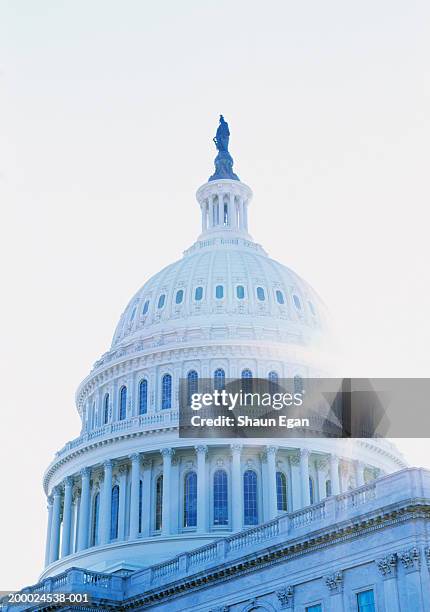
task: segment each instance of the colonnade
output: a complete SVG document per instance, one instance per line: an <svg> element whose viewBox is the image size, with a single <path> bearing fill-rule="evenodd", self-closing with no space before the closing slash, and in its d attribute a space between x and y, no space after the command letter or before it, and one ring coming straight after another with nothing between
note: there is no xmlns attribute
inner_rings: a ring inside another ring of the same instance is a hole
<svg viewBox="0 0 430 612"><path fill-rule="evenodd" d="M202 231L204 232L209 229L215 228L219 226L224 227L228 227L234 230L248 230L248 201L244 198L231 192L220 192L212 194L201 203L202 217ZM227 214L225 214L224 207L226 207Z"/></svg>
<svg viewBox="0 0 430 612"><path fill-rule="evenodd" d="M180 518L183 513L185 475L192 471L196 473L196 520L191 530L199 534L219 531L221 526L214 524L212 511L214 502L213 483L214 470L224 468L228 481L228 518L221 529L237 531L247 526L244 519L244 474L246 470L255 470L259 490L256 494L257 518L259 523L275 518L280 512L278 474L284 472L288 490L288 512L294 511L319 501L329 495L336 495L347 490L364 484L366 467L361 461L341 460L338 456L311 452L307 449L288 449L271 446L257 448L235 443L226 448L201 444L191 448L162 448L159 452L133 453L126 457L83 468L79 473L67 477L53 489L48 498L48 522L45 561L46 566L61 558L97 545L107 545L113 541L133 540L160 535L167 536L185 531ZM220 452L227 452L226 461L218 456ZM157 487L157 480L161 475L163 483ZM159 526L156 521L157 511L160 515Z"/></svg>

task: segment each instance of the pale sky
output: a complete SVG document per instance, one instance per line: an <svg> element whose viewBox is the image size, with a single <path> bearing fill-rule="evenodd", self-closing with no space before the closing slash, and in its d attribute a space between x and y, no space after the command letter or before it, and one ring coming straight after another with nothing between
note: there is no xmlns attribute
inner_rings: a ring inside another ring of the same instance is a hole
<svg viewBox="0 0 430 612"><path fill-rule="evenodd" d="M251 232L273 257L291 267L315 287L329 307L345 349L345 368L351 375L398 377L429 376L430 311L429 264L430 43L428 2L370 1L354 2L217 0L147 1L0 1L0 169L2 296L0 305L2 393L1 412L0 591L35 583L43 565L47 507L40 480L55 451L80 433L73 392L108 345L122 310L135 291L156 271L181 255L199 233L200 216L194 193L212 172L215 149L212 140L220 112L228 119L236 173L255 191L249 220ZM398 443L412 464L429 466L428 440Z"/></svg>

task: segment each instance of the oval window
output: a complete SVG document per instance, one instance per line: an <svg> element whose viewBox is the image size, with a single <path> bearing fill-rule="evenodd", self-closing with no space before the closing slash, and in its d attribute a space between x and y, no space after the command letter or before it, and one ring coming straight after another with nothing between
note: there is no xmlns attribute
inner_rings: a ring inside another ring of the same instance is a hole
<svg viewBox="0 0 430 612"><path fill-rule="evenodd" d="M301 308L301 303L299 297L297 295L293 295L293 300L296 307L299 311Z"/></svg>
<svg viewBox="0 0 430 612"><path fill-rule="evenodd" d="M284 304L284 296L282 292L283 291L277 290L276 293L276 298L278 303L282 305Z"/></svg>
<svg viewBox="0 0 430 612"><path fill-rule="evenodd" d="M147 300L144 302L143 311L142 309L142 314L144 315L148 312L149 306L149 300Z"/></svg>
<svg viewBox="0 0 430 612"><path fill-rule="evenodd" d="M203 288L204 287L200 286L195 289L195 300L198 301L202 300L203 294Z"/></svg>
<svg viewBox="0 0 430 612"><path fill-rule="evenodd" d="M236 295L239 300L244 299L245 295L245 290L243 286L242 285L238 285L236 288Z"/></svg>
<svg viewBox="0 0 430 612"><path fill-rule="evenodd" d="M258 300L263 301L265 300L265 292L263 287L257 287L257 296Z"/></svg>
<svg viewBox="0 0 430 612"><path fill-rule="evenodd" d="M217 285L216 288L215 294L217 299L222 299L224 296L224 287L221 285Z"/></svg>
<svg viewBox="0 0 430 612"><path fill-rule="evenodd" d="M175 300L176 302L176 304L181 304L183 300L184 295L184 291L181 289L177 291Z"/></svg>
<svg viewBox="0 0 430 612"><path fill-rule="evenodd" d="M164 307L165 301L165 294L161 294L158 301L158 308L160 309Z"/></svg>

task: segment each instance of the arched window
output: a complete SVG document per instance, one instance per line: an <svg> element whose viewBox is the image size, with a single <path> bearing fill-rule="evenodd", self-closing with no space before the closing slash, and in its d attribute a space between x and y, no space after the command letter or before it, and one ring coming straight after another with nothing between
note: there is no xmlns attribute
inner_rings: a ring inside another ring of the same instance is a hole
<svg viewBox="0 0 430 612"><path fill-rule="evenodd" d="M277 510L283 512L287 511L288 507L287 496L287 480L285 474L279 471L276 474L277 503Z"/></svg>
<svg viewBox="0 0 430 612"><path fill-rule="evenodd" d="M111 523L110 536L111 540L117 539L118 535L118 523L119 501L119 486L115 485L112 489L111 510Z"/></svg>
<svg viewBox="0 0 430 612"><path fill-rule="evenodd" d="M227 475L226 470L220 469L215 471L214 476L213 503L214 516L213 519L214 525L228 525L228 486Z"/></svg>
<svg viewBox="0 0 430 612"><path fill-rule="evenodd" d="M279 304L282 305L284 304L284 296L281 290L276 290L276 299Z"/></svg>
<svg viewBox="0 0 430 612"><path fill-rule="evenodd" d="M161 475L157 478L156 485L156 500L155 509L155 530L157 531L161 530L162 526L162 516L163 494L163 475Z"/></svg>
<svg viewBox="0 0 430 612"><path fill-rule="evenodd" d="M327 481L326 479L325 487L326 497L330 497L332 494L332 490L331 481L329 478Z"/></svg>
<svg viewBox="0 0 430 612"><path fill-rule="evenodd" d="M223 299L224 295L224 286L222 285L218 285L216 286L215 295L217 299Z"/></svg>
<svg viewBox="0 0 430 612"><path fill-rule="evenodd" d="M269 387L269 392L272 393L276 392L279 379L278 373L275 371L270 371L268 375Z"/></svg>
<svg viewBox="0 0 430 612"><path fill-rule="evenodd" d="M294 392L297 393L302 393L303 391L303 380L301 376L299 375L295 375L294 378Z"/></svg>
<svg viewBox="0 0 430 612"><path fill-rule="evenodd" d="M184 481L184 508L183 527L197 527L197 474L194 472L190 472L186 474Z"/></svg>
<svg viewBox="0 0 430 612"><path fill-rule="evenodd" d="M145 414L147 413L148 401L148 382L146 379L142 379L139 384L139 414Z"/></svg>
<svg viewBox="0 0 430 612"><path fill-rule="evenodd" d="M91 536L91 545L93 546L98 545L98 534L99 514L100 498L100 494L96 493L94 497L93 504L93 513L92 517Z"/></svg>
<svg viewBox="0 0 430 612"><path fill-rule="evenodd" d="M107 393L104 398L103 415L103 424L107 424L109 419L109 394Z"/></svg>
<svg viewBox="0 0 430 612"><path fill-rule="evenodd" d="M315 503L314 485L312 477L309 477L309 485L310 503L311 505Z"/></svg>
<svg viewBox="0 0 430 612"><path fill-rule="evenodd" d="M131 323L134 319L136 312L137 305L136 307L135 305L131 313L129 321Z"/></svg>
<svg viewBox="0 0 430 612"><path fill-rule="evenodd" d="M147 314L149 307L149 300L146 300L144 303L142 311L142 315L143 315Z"/></svg>
<svg viewBox="0 0 430 612"><path fill-rule="evenodd" d="M188 406L192 404L191 403L192 395L198 392L198 373L194 370L192 370L188 372L187 377L187 402Z"/></svg>
<svg viewBox="0 0 430 612"><path fill-rule="evenodd" d="M159 297L158 302L158 309L160 309L164 307L165 302L165 298L166 298L165 294L161 294Z"/></svg>
<svg viewBox="0 0 430 612"><path fill-rule="evenodd" d="M214 375L214 389L217 390L223 390L225 387L225 371L221 368L219 368L215 370Z"/></svg>
<svg viewBox="0 0 430 612"><path fill-rule="evenodd" d="M143 504L142 506L143 498L143 483L141 479L139 482L139 492L138 513L138 532L141 533L142 527L142 512Z"/></svg>
<svg viewBox="0 0 430 612"><path fill-rule="evenodd" d="M223 218L224 226L227 226L228 224L228 204L226 203L224 203L224 213Z"/></svg>
<svg viewBox="0 0 430 612"><path fill-rule="evenodd" d="M170 409L172 401L172 378L170 374L165 374L162 378L162 409Z"/></svg>
<svg viewBox="0 0 430 612"><path fill-rule="evenodd" d="M244 369L241 374L241 384L242 392L245 393L252 393L252 381L253 379L251 370L247 369ZM250 402L249 398L245 398L245 404L250 403Z"/></svg>
<svg viewBox="0 0 430 612"><path fill-rule="evenodd" d="M176 304L181 304L183 300L184 295L184 291L181 289L177 291L176 294L175 300Z"/></svg>
<svg viewBox="0 0 430 612"><path fill-rule="evenodd" d="M243 477L244 497L244 525L256 525L258 522L257 493L257 476L255 471L251 470L246 470Z"/></svg>
<svg viewBox="0 0 430 612"><path fill-rule="evenodd" d="M203 297L203 288L202 286L198 286L195 290L195 300L197 301L201 301Z"/></svg>
<svg viewBox="0 0 430 612"><path fill-rule="evenodd" d="M244 286L240 285L239 284L236 288L236 293L237 299L241 300L244 299L245 295L245 291Z"/></svg>
<svg viewBox="0 0 430 612"><path fill-rule="evenodd" d="M265 291L263 287L259 286L256 291L258 300L260 301L264 301L265 299Z"/></svg>
<svg viewBox="0 0 430 612"><path fill-rule="evenodd" d="M120 392L120 403L119 420L123 420L126 418L127 404L127 390L126 386L122 386Z"/></svg>
<svg viewBox="0 0 430 612"><path fill-rule="evenodd" d="M300 310L301 310L301 302L299 297L295 294L294 293L293 298L294 304L297 309Z"/></svg>

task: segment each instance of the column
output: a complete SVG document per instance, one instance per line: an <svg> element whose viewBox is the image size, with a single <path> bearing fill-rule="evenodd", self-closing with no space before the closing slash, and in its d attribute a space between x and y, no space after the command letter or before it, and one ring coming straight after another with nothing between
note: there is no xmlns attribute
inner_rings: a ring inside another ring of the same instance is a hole
<svg viewBox="0 0 430 612"><path fill-rule="evenodd" d="M293 511L300 509L302 506L301 478L300 475L300 459L298 454L289 457L291 473L292 495L292 507Z"/></svg>
<svg viewBox="0 0 430 612"><path fill-rule="evenodd" d="M330 594L330 603L329 608L330 612L344 612L343 597L343 575L342 571L338 571L330 575L325 578L325 582Z"/></svg>
<svg viewBox="0 0 430 612"><path fill-rule="evenodd" d="M208 207L206 199L202 204L201 206L202 220L202 232L204 232L207 228L207 211Z"/></svg>
<svg viewBox="0 0 430 612"><path fill-rule="evenodd" d="M79 522L78 545L78 551L85 550L88 546L89 523L90 505L90 468L85 468L80 471L81 477L81 491L80 514Z"/></svg>
<svg viewBox="0 0 430 612"><path fill-rule="evenodd" d="M129 456L131 463L131 486L130 509L130 524L129 539L132 540L137 539L139 534L139 495L140 473L140 456L137 452ZM147 514L149 511L148 501L145 500L145 505L147 509Z"/></svg>
<svg viewBox="0 0 430 612"><path fill-rule="evenodd" d="M229 217L230 221L230 226L234 229L238 228L237 227L237 218L235 202L235 195L232 193L230 193L230 204L229 202L230 209L230 213Z"/></svg>
<svg viewBox="0 0 430 612"><path fill-rule="evenodd" d="M247 230L248 230L248 210L247 212L248 207L248 203L249 202L245 201L243 203L243 213L244 229Z"/></svg>
<svg viewBox="0 0 430 612"><path fill-rule="evenodd" d="M330 469L331 489L332 495L338 495L340 492L339 469L339 457L332 454L330 457Z"/></svg>
<svg viewBox="0 0 430 612"><path fill-rule="evenodd" d="M239 229L244 229L243 218L243 198L241 197L240 196L238 201L239 219Z"/></svg>
<svg viewBox="0 0 430 612"><path fill-rule="evenodd" d="M170 506L171 472L171 464L174 451L172 448L163 448L161 452L163 459L163 485L162 508L162 531L163 535L168 535L171 533Z"/></svg>
<svg viewBox="0 0 430 612"><path fill-rule="evenodd" d="M232 527L233 531L237 531L241 529L243 524L243 491L241 475L241 456L242 446L239 444L232 444L231 447L232 456L231 495L232 519Z"/></svg>
<svg viewBox="0 0 430 612"><path fill-rule="evenodd" d="M391 612L400 612L399 600L397 582L397 555L394 553L377 560L376 563L379 572L383 579L383 587L384 593L385 609Z"/></svg>
<svg viewBox="0 0 430 612"><path fill-rule="evenodd" d="M268 494L269 520L274 518L278 515L277 502L276 475L276 460L277 448L272 446L266 447L268 480Z"/></svg>
<svg viewBox="0 0 430 612"><path fill-rule="evenodd" d="M421 551L416 546L398 553L398 557L403 567L406 581L406 585L408 605L408 609L418 612L424 611L423 593L426 593L425 585L421 580L420 570L421 566ZM428 602L428 597L426 594L426 602Z"/></svg>
<svg viewBox="0 0 430 612"><path fill-rule="evenodd" d="M61 556L64 557L70 554L70 542L72 511L72 500L73 480L72 476L65 479L64 492L64 498L63 521L63 531L62 535Z"/></svg>
<svg viewBox="0 0 430 612"><path fill-rule="evenodd" d="M104 480L102 496L101 513L101 535L100 540L101 546L110 542L111 519L111 511L112 489L112 460L106 460L103 465L104 467Z"/></svg>
<svg viewBox="0 0 430 612"><path fill-rule="evenodd" d="M317 472L318 486L319 501L323 500L326 496L326 479L327 467L328 467L326 459L319 459L316 463Z"/></svg>
<svg viewBox="0 0 430 612"><path fill-rule="evenodd" d="M142 523L141 527L142 537L149 537L151 522L151 515L154 511L154 504L151 495L151 482L152 460L148 459L144 459L142 464L143 466L143 484L142 497L145 510L142 514Z"/></svg>
<svg viewBox="0 0 430 612"><path fill-rule="evenodd" d="M197 532L202 533L207 531L207 511L209 503L207 490L206 467L206 459L208 448L206 445L200 445L195 447L197 458Z"/></svg>
<svg viewBox="0 0 430 612"><path fill-rule="evenodd" d="M310 453L308 449L300 449L300 474L302 489L302 507L310 506L310 500L309 477L309 457Z"/></svg>
<svg viewBox="0 0 430 612"><path fill-rule="evenodd" d="M47 497L47 504L48 516L46 536L45 559L45 568L49 564L50 560L50 548L51 526L52 522L53 500L53 496L51 495Z"/></svg>
<svg viewBox="0 0 430 612"><path fill-rule="evenodd" d="M60 525L61 505L61 491L59 487L55 487L53 490L53 505L51 526L50 543L50 557L49 562L52 563L59 558Z"/></svg>
<svg viewBox="0 0 430 612"><path fill-rule="evenodd" d="M128 470L127 466L124 465L119 468L119 497L118 520L118 540L121 541L125 539L125 514L126 496L127 474Z"/></svg>
<svg viewBox="0 0 430 612"><path fill-rule="evenodd" d="M357 487L361 487L365 484L364 477L364 463L360 461L356 461L355 464L356 484Z"/></svg>

